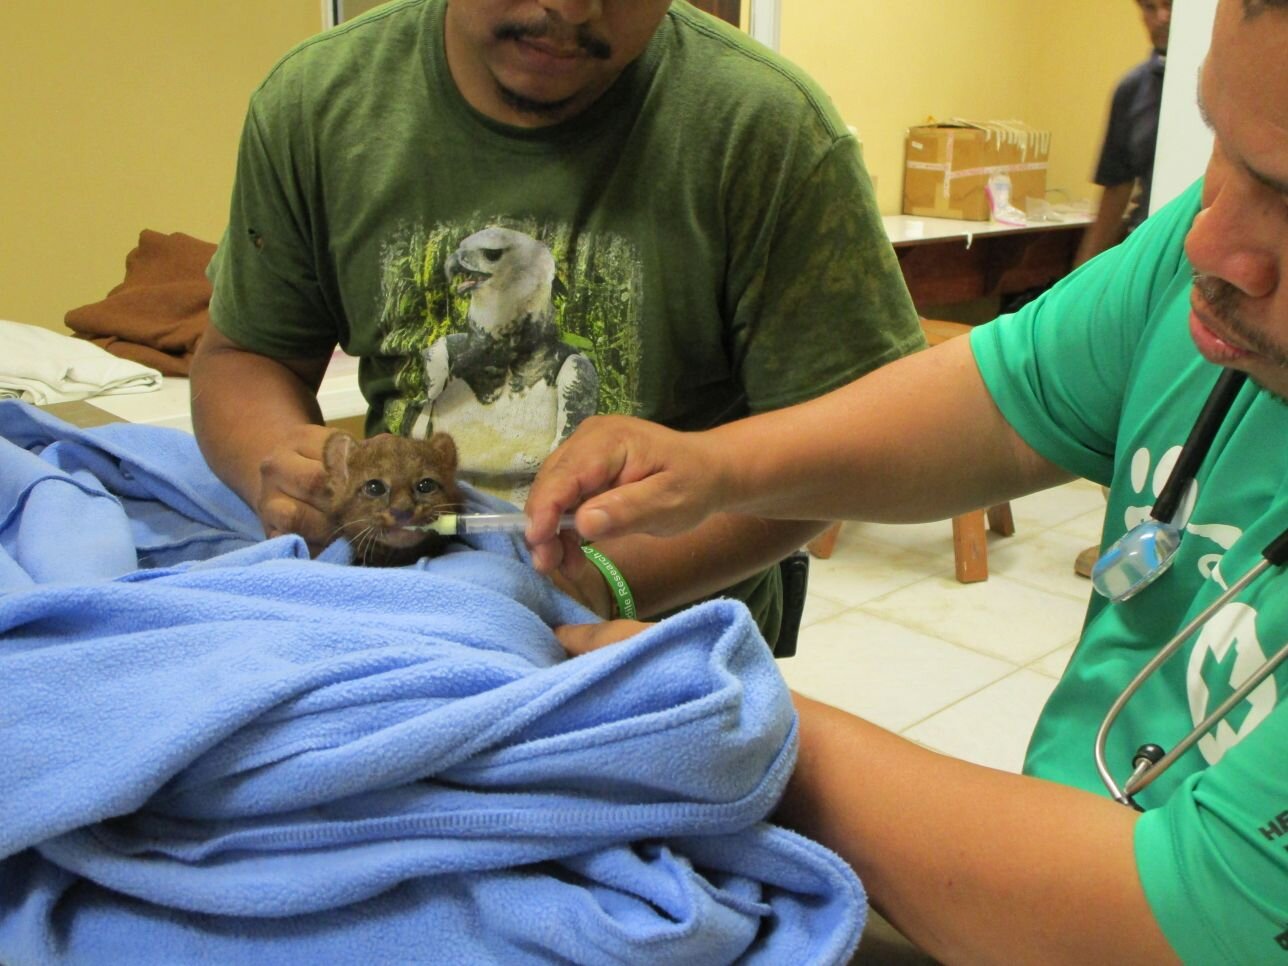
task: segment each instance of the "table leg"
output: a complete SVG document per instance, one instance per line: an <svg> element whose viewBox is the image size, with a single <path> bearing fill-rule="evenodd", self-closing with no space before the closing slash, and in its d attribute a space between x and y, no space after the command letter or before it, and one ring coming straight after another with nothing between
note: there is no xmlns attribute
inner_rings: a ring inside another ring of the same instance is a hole
<svg viewBox="0 0 1288 966"><path fill-rule="evenodd" d="M812 556L821 559L828 559L833 554L842 524L838 522L833 524L826 530L807 544L807 549Z"/></svg>

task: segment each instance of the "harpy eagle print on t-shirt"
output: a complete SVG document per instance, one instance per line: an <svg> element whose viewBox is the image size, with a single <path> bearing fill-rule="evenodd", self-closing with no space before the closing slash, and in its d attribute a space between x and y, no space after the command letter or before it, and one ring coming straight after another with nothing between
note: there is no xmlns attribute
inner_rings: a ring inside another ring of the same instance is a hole
<svg viewBox="0 0 1288 966"><path fill-rule="evenodd" d="M452 434L461 457L460 478L521 506L539 464L583 419L596 412L632 412L638 367L638 340L634 324L634 298L621 299L622 281L636 293L634 259L623 244L581 245L561 271L555 253L570 248L558 234L492 224L464 235L459 231L410 232L384 253L383 351L403 358L396 380L401 395L386 403L384 415L390 432L419 437L438 431ZM599 290L608 277L616 281L611 298Z"/></svg>

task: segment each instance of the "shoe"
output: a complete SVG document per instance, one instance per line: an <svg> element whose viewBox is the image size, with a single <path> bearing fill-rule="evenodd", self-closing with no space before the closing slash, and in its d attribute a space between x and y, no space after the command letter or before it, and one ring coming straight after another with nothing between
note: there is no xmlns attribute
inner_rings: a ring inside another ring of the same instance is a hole
<svg viewBox="0 0 1288 966"><path fill-rule="evenodd" d="M1099 556L1099 547L1096 545L1087 548L1078 554L1075 560L1074 566L1074 570L1077 575L1090 579L1093 568Z"/></svg>

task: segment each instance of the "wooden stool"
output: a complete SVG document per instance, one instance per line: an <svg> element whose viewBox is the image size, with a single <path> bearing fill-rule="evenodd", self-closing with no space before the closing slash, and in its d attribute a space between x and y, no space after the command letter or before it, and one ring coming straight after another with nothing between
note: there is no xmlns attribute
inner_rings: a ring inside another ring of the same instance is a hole
<svg viewBox="0 0 1288 966"><path fill-rule="evenodd" d="M1011 536L1016 532L1009 503L1002 503L990 508L977 510L954 517L952 523L955 569L957 581L964 583L984 581L988 578L986 529L990 529L1002 536ZM922 328L928 342L931 346L968 333L973 326L952 321L921 319ZM806 545L811 555L825 560L832 555L842 524L836 523Z"/></svg>

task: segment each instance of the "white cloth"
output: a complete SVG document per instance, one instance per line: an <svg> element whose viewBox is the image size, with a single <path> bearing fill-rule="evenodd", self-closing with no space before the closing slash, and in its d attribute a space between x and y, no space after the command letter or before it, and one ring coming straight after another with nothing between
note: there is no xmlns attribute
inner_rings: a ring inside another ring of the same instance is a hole
<svg viewBox="0 0 1288 966"><path fill-rule="evenodd" d="M32 325L0 320L0 398L15 398L39 405L84 399L92 396L151 392L161 387L162 375L156 370L116 356L89 342Z"/></svg>

